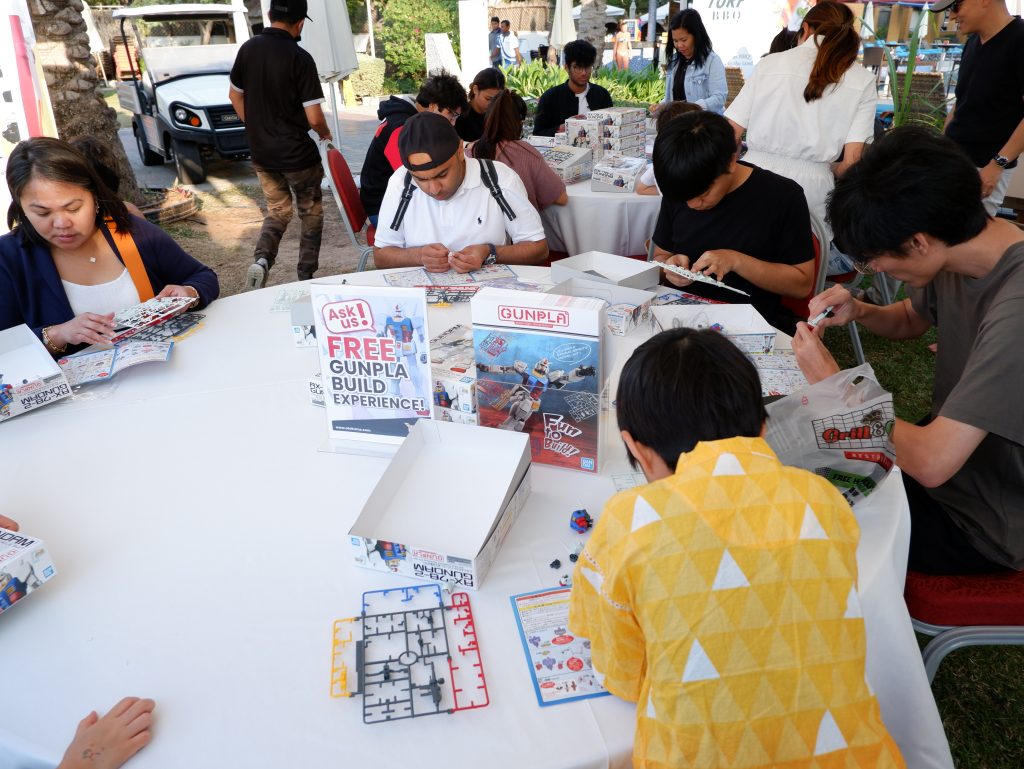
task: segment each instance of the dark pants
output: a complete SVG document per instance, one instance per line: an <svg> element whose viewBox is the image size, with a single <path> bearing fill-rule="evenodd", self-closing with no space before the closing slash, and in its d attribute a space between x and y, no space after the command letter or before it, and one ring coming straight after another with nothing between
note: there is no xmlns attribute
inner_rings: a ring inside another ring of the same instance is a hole
<svg viewBox="0 0 1024 769"><path fill-rule="evenodd" d="M930 496L928 490L905 473L903 477L911 514L911 535L908 565L910 570L926 573L947 575L988 573L1006 571L1008 567L993 562L974 549L963 530L954 522L945 509Z"/></svg>
<svg viewBox="0 0 1024 769"><path fill-rule="evenodd" d="M280 241L286 230L293 215L292 198L294 194L301 224L301 233L297 273L300 280L310 279L317 270L324 218L323 211L321 182L323 178L323 167L319 164L299 171L268 171L256 167L256 171L266 199L267 213L254 252L254 259L264 258L269 266L273 266L278 252Z"/></svg>

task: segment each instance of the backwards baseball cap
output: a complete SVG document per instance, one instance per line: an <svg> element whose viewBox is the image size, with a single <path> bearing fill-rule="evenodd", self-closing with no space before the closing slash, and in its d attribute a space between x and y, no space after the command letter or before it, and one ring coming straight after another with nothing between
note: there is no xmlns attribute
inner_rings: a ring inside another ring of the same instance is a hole
<svg viewBox="0 0 1024 769"><path fill-rule="evenodd" d="M403 126L399 138L399 151L403 166L412 171L425 171L433 169L447 162L459 149L461 142L449 119L436 112L423 111L408 119ZM425 155L427 159L419 163L413 163L408 159L413 155Z"/></svg>
<svg viewBox="0 0 1024 769"><path fill-rule="evenodd" d="M304 18L313 21L308 15L308 5L307 0L272 0L270 7L273 11L294 20L298 20Z"/></svg>
<svg viewBox="0 0 1024 769"><path fill-rule="evenodd" d="M930 11L938 13L947 10L950 6L954 4L955 0L937 0L928 6Z"/></svg>

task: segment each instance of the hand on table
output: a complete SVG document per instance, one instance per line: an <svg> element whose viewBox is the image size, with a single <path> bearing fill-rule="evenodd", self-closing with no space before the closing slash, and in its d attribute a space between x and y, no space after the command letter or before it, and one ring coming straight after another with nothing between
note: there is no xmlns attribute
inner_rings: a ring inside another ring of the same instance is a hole
<svg viewBox="0 0 1024 769"><path fill-rule="evenodd" d="M0 515L0 527L12 531L19 531L19 525L14 520L7 517L3 515Z"/></svg>
<svg viewBox="0 0 1024 769"><path fill-rule="evenodd" d="M690 260L686 255L678 254L673 254L662 261L668 264L673 264L688 270L690 269ZM669 271L663 271L663 273L670 283L678 287L682 287L689 286L693 281Z"/></svg>
<svg viewBox="0 0 1024 769"><path fill-rule="evenodd" d="M704 252L693 265L692 270L714 278L719 281L723 281L726 275L735 271L744 258L740 252L726 249L718 249Z"/></svg>
<svg viewBox="0 0 1024 769"><path fill-rule="evenodd" d="M449 249L441 243L432 243L420 247L419 251L422 264L427 271L434 272L447 272L449 268Z"/></svg>
<svg viewBox="0 0 1024 769"><path fill-rule="evenodd" d="M798 322L792 341L792 348L799 366L809 383L814 384L838 372L840 368L832 356L821 341L820 336L823 332L822 324L814 328L804 322Z"/></svg>
<svg viewBox="0 0 1024 769"><path fill-rule="evenodd" d="M155 705L153 700L127 696L119 702L102 718L94 711L84 718L79 724L74 737L57 769L116 769L121 766L151 740L152 711Z"/></svg>
<svg viewBox="0 0 1024 769"><path fill-rule="evenodd" d="M826 328L830 326L842 326L856 320L856 303L849 291L841 286L836 285L817 295L810 300L808 304L809 318L815 318L831 306L832 310L832 315L817 321L816 328Z"/></svg>
<svg viewBox="0 0 1024 769"><path fill-rule="evenodd" d="M87 312L79 315L65 323L49 327L47 331L47 335L52 345L58 348L67 344L75 345L82 344L110 344L110 339L114 332L114 313L103 315Z"/></svg>
<svg viewBox="0 0 1024 769"><path fill-rule="evenodd" d="M464 247L462 250L452 253L449 259L450 266L458 272L463 273L480 269L489 254L489 248L484 244L477 244Z"/></svg>

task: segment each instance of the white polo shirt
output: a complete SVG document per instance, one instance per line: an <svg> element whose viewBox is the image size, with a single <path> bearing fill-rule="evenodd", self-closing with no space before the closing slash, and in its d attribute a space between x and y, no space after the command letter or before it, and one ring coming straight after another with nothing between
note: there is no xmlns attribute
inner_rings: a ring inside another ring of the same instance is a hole
<svg viewBox="0 0 1024 769"><path fill-rule="evenodd" d="M545 235L540 216L529 201L525 187L516 172L501 162L494 162L499 188L516 216L513 221L508 220L481 178L480 161L466 157L466 174L461 186L450 199L439 201L421 191L413 178L414 191L404 218L397 231L391 229L402 193L407 170L401 166L391 177L381 205L375 239L375 247L416 247L432 243L441 243L454 252L470 245L492 243L496 245L544 240Z"/></svg>

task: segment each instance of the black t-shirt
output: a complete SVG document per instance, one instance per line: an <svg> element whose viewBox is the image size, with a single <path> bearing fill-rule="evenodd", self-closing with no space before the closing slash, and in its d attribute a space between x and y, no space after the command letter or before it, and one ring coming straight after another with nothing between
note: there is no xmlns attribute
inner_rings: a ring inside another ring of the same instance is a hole
<svg viewBox="0 0 1024 769"><path fill-rule="evenodd" d="M474 142L481 138L483 134L485 118L485 114L476 112L470 105L459 117L455 123L455 128L456 132L461 139L466 142Z"/></svg>
<svg viewBox="0 0 1024 769"><path fill-rule="evenodd" d="M325 101L314 60L287 31L275 28L265 28L260 34L244 43L237 54L230 76L231 86L244 94L246 132L254 164L263 169L274 171L296 171L320 164L319 150L308 134L310 126L304 108Z"/></svg>
<svg viewBox="0 0 1024 769"><path fill-rule="evenodd" d="M814 260L809 211L802 189L796 182L773 173L744 163L753 172L742 185L728 194L711 210L699 211L689 208L685 202L663 198L653 240L660 249L690 257L692 265L705 251L717 249L735 250L766 262L795 265ZM696 282L684 289L688 292L727 303L750 303L774 326L786 331L792 328L792 321L777 295L755 286L735 273L729 273L723 281L728 285L748 292L751 298L724 289Z"/></svg>
<svg viewBox="0 0 1024 769"><path fill-rule="evenodd" d="M947 135L961 146L979 168L987 165L1003 146L1024 118L1024 20L1015 16L1012 21L998 33L982 45L977 34L971 36L964 48L956 90L956 105L953 119L946 131ZM1010 167L1016 166L1016 158L1012 158L1013 162Z"/></svg>

